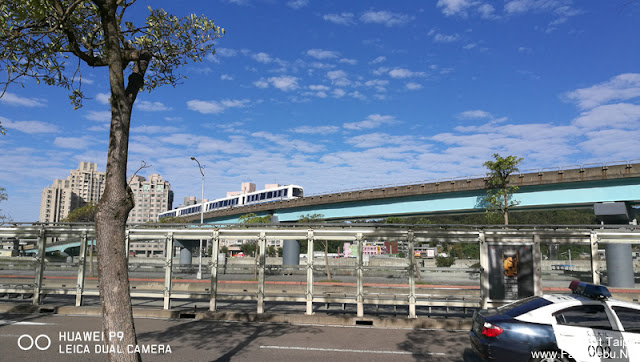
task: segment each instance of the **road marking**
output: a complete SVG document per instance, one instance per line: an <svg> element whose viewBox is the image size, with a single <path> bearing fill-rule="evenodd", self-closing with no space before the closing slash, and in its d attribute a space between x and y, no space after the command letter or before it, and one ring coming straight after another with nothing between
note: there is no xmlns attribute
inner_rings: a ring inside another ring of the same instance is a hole
<svg viewBox="0 0 640 362"><path fill-rule="evenodd" d="M36 326L51 325L55 325L55 323L51 323L33 322L18 321L4 320L0 320L0 325L29 325Z"/></svg>
<svg viewBox="0 0 640 362"><path fill-rule="evenodd" d="M309 351L332 352L355 353L387 354L404 355L413 355L413 352L399 351L391 351L369 350L346 349L326 348L302 347L278 346L260 346L261 349L273 349L288 350ZM444 353L426 352L424 353L420 353L421 355L440 356L445 356L448 354Z"/></svg>

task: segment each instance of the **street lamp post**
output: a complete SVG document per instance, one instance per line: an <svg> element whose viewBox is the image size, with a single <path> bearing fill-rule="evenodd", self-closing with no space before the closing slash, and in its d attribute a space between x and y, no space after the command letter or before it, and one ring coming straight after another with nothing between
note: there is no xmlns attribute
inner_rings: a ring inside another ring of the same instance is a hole
<svg viewBox="0 0 640 362"><path fill-rule="evenodd" d="M199 167L202 178L201 201L200 224L203 225L204 203L204 166L200 164L200 163L193 155L190 159L196 161ZM199 241L199 261L198 270L196 278L198 279L202 279L202 245L203 240L201 238Z"/></svg>

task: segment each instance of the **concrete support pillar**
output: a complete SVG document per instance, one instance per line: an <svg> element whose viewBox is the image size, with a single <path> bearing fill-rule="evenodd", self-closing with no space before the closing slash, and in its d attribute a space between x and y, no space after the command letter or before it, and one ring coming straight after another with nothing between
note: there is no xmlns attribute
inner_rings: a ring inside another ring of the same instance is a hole
<svg viewBox="0 0 640 362"><path fill-rule="evenodd" d="M181 247L180 249L180 253L179 264L182 265L188 265L192 264L192 247Z"/></svg>
<svg viewBox="0 0 640 362"><path fill-rule="evenodd" d="M286 270L287 266L298 266L300 263L300 245L297 240L284 240L283 245L283 266Z"/></svg>
<svg viewBox="0 0 640 362"><path fill-rule="evenodd" d="M633 288L635 287L631 244L608 244L605 246L606 252L607 274L607 285L611 287L624 288Z"/></svg>

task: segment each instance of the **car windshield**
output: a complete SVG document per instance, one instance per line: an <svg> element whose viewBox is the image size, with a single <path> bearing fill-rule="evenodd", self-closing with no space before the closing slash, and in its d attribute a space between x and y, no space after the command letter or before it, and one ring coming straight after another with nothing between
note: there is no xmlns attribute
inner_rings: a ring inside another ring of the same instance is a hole
<svg viewBox="0 0 640 362"><path fill-rule="evenodd" d="M545 299L541 297L533 296L498 308L499 311L504 314L513 318L517 317L521 315L542 307L552 304L552 302Z"/></svg>

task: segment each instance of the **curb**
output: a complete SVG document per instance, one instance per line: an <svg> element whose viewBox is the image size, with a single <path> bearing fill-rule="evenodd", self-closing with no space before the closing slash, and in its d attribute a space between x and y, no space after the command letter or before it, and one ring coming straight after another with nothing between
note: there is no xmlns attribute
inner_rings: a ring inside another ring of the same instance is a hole
<svg viewBox="0 0 640 362"><path fill-rule="evenodd" d="M414 319L390 317L369 317L335 316L320 314L307 315L301 314L284 314L264 313L260 314L253 312L204 311L200 312L189 309L174 309L168 310L144 308L133 308L134 318L177 319L185 319L219 321L251 322L256 323L278 323L296 325L351 326L384 328L395 329L431 329L454 330L469 330L472 325L472 318L419 317ZM102 307L50 306L40 306L28 304L4 304L0 305L0 314L52 314L64 316L87 316L102 317Z"/></svg>

